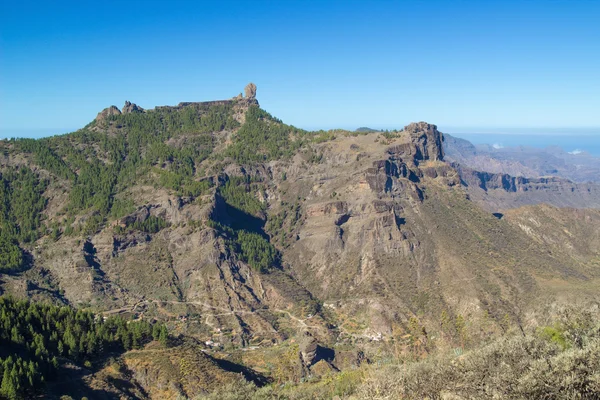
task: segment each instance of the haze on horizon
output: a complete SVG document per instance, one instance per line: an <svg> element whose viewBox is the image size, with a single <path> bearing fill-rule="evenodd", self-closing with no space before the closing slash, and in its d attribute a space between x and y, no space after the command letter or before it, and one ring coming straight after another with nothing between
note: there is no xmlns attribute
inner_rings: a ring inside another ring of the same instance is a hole
<svg viewBox="0 0 600 400"><path fill-rule="evenodd" d="M183 101L199 101L234 97L248 81L256 82L261 106L286 122L307 129L370 126L375 128L400 127L411 121L424 120L438 125L442 131L495 132L513 130L559 129L576 130L600 128L600 48L600 3L588 1L491 1L487 2L411 1L393 3L382 1L275 2L257 1L250 8L237 1L211 2L103 2L102 8L78 2L61 1L45 4L26 1L0 4L0 135L11 136L10 132L67 132L86 125L102 109L112 104L120 107L128 99L146 108Z"/></svg>

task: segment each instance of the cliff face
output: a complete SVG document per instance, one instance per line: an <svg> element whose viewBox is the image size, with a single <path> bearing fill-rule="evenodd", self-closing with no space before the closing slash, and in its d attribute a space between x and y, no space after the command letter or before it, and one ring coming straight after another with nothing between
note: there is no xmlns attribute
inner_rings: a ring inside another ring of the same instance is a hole
<svg viewBox="0 0 600 400"><path fill-rule="evenodd" d="M499 211L532 204L545 203L562 207L591 208L600 208L600 185L593 183L575 183L563 178L553 177L529 178L520 176L516 177L505 174L476 171L472 169L458 165L454 165L460 175L462 182L470 196L482 207L491 211Z"/></svg>
<svg viewBox="0 0 600 400"><path fill-rule="evenodd" d="M405 127L404 131L409 133L411 145L415 150L414 157L415 161L424 160L442 161L444 157L443 139L443 135L437 130L437 126L423 122L412 123Z"/></svg>
<svg viewBox="0 0 600 400"><path fill-rule="evenodd" d="M532 178L538 178L552 176L566 179L579 183L593 182L598 183L600 179L600 159L584 152L569 152L557 147L538 148L522 146L496 148L490 145L474 145L466 140L449 135L445 135L444 148L447 154L447 161L456 163L474 170L480 171Z"/></svg>

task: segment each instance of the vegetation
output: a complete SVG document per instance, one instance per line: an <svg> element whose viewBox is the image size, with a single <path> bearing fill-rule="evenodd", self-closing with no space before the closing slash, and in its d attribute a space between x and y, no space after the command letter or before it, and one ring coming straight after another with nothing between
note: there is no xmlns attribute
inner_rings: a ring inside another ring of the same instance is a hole
<svg viewBox="0 0 600 400"><path fill-rule="evenodd" d="M233 144L226 150L225 155L229 156L238 162L243 164L268 161L276 159L291 157L305 142L302 138L308 135L308 132L299 129L285 124L257 106L252 106L247 110L245 123L241 127L235 135Z"/></svg>
<svg viewBox="0 0 600 400"><path fill-rule="evenodd" d="M273 267L277 259L277 252L273 246L261 235L256 233L239 230L237 234L236 244L243 261L247 262L252 268L261 272L265 272L269 269Z"/></svg>
<svg viewBox="0 0 600 400"><path fill-rule="evenodd" d="M159 340L166 345L168 340L168 335L165 325L152 325L144 321L127 321L119 317L103 318L90 312L71 308L18 300L8 297L0 297L0 376L2 380L0 386L0 394L9 399L26 398L47 381L51 381L59 376L60 364L66 360L91 366L96 362L111 353L140 348L151 340Z"/></svg>
<svg viewBox="0 0 600 400"><path fill-rule="evenodd" d="M36 140L34 139L21 139L15 142L19 150L26 153L32 153L34 156L34 161L42 167L53 173L59 177L66 179L74 179L74 174L68 167L62 159L56 155L49 145L51 139Z"/></svg>
<svg viewBox="0 0 600 400"><path fill-rule="evenodd" d="M137 220L132 223L127 225L125 228L118 226L115 229L117 233L122 233L128 230L135 230L139 231L153 234L158 232L163 229L169 226L168 222L162 218L150 215L149 217L142 221Z"/></svg>
<svg viewBox="0 0 600 400"><path fill-rule="evenodd" d="M551 336L537 334L519 335L503 338L458 358L438 357L406 365L391 365L370 372L358 391L359 398L442 398L443 394L452 394L461 398L504 398L508 399L541 398L566 398L595 399L600 391L600 324L591 314L586 315L566 316L557 328L566 339L564 343Z"/></svg>
<svg viewBox="0 0 600 400"><path fill-rule="evenodd" d="M2 231L0 234L0 272L7 272L19 270L23 265L23 256L22 251L19 247L17 243Z"/></svg>
<svg viewBox="0 0 600 400"><path fill-rule="evenodd" d="M241 260L247 263L255 270L264 273L277 266L279 259L278 252L268 240L262 234L247 231L242 229L236 230L228 226L213 221L209 221L208 226L216 230L228 240L226 242L230 253L238 255Z"/></svg>
<svg viewBox="0 0 600 400"><path fill-rule="evenodd" d="M399 359L388 363L380 362L364 365L357 369L344 371L310 379L303 382L270 385L260 388L251 383L233 382L211 394L198 396L195 400L224 399L329 399L337 396L350 399L441 399L445 398L476 399L500 398L509 399L597 399L600 392L600 326L597 309L593 312L570 309L563 311L552 325L538 328L526 334L517 331L463 354L453 352L433 354L422 360Z"/></svg>
<svg viewBox="0 0 600 400"><path fill-rule="evenodd" d="M35 241L40 235L41 218L42 212L45 207L46 200L42 195L45 189L46 183L42 181L27 167L9 168L0 173L0 271L15 271L21 269L24 265L24 258L18 242L27 243Z"/></svg>
<svg viewBox="0 0 600 400"><path fill-rule="evenodd" d="M266 207L255 197L254 192L260 189L259 183L255 182L250 176L244 177L231 177L224 185L219 188L219 192L227 204L237 210L232 216L231 226L225 226L218 223L211 223L214 227L229 238L228 243L231 252L239 255L241 260L247 263L254 269L264 273L278 264L278 253L262 230L262 218ZM257 221L261 226L255 226Z"/></svg>
<svg viewBox="0 0 600 400"><path fill-rule="evenodd" d="M289 203L281 202L281 210L276 214L270 215L267 221L266 229L272 239L277 241L279 245L284 246L287 244L287 240L300 220L301 216L301 207L299 202Z"/></svg>
<svg viewBox="0 0 600 400"><path fill-rule="evenodd" d="M219 192L226 202L230 205L250 215L256 215L265 210L264 205L253 195L251 186L252 180L247 176L243 177L230 177L228 181L223 186L219 188Z"/></svg>
<svg viewBox="0 0 600 400"><path fill-rule="evenodd" d="M72 134L40 140L26 139L12 139L13 151L32 154L34 162L58 177L70 181L68 212L73 215L85 210L92 210L93 220L81 231L89 233L101 227L108 217L122 216L127 207L121 202L115 201L116 195L154 167L159 176L156 183L181 195L195 197L205 192L211 185L209 181L195 181L196 167L211 154L214 144L211 133L238 127L239 123L232 116L232 104L192 104L179 108L165 107L144 113L131 113L109 117L107 121L93 122L85 128ZM1 195L3 216L2 223L25 215L11 216L20 210L13 205L19 202L19 207L34 216L25 221L14 221L2 231L12 233L3 235L1 242L4 248L12 248L10 244L15 241L32 241L38 237L39 215L44 182L38 182L34 174L26 168L21 168L22 172L17 176L10 170L3 172ZM166 142L176 138L182 138L170 143ZM91 128L100 128L99 132Z"/></svg>
<svg viewBox="0 0 600 400"><path fill-rule="evenodd" d="M232 116L232 104L203 104L195 103L180 108L170 107L160 107L145 113L130 113L111 116L109 120L115 125L125 127L130 135L134 135L139 143L143 145L151 140L148 136L157 135L164 140L183 133L205 133L218 132L226 129L231 130L240 125Z"/></svg>
<svg viewBox="0 0 600 400"><path fill-rule="evenodd" d="M305 200L316 203L322 191L290 167L290 180L279 164L272 169L282 177L281 203L268 209L263 201L268 184L253 176L231 177L211 191L218 202L200 210L201 199L181 213L197 220L186 222L191 235L198 226L203 228L207 209L215 220L205 222L221 235L217 244L226 243L225 258L243 262L264 275L265 291L274 290L281 304L291 301L294 307L281 310L269 302L270 309L262 308L262 295L256 298L256 310L238 312L238 305L223 307L240 284L247 284L248 294L258 289L253 282L235 282L223 292L208 267L198 277L210 293L202 302L185 298L200 288L189 278L196 254L184 259L172 249L174 244L185 253L188 245L178 229L169 241L154 240L145 244L114 238L113 263L102 282L104 256L110 254L110 236L97 242L102 250L97 256L92 237L85 241L81 255L81 239L64 240L65 248L51 243L64 235L94 235L110 220L124 217L135 212L134 196L141 192L144 200L163 202L163 194L147 196L148 184L188 198L178 204L188 204L211 189L214 180L203 175L206 166L216 173L230 159L253 171L252 164L301 155L307 163L321 163L328 146L315 146L342 136L367 134L372 130L307 132L284 124L256 106L251 107L241 128L234 118L232 104L190 105L108 117L72 134L36 141L26 139L0 143L4 155L17 154L8 165L32 164L36 167L4 167L0 175L0 273L22 271L33 253L42 264L18 278L9 276L1 289L14 292L25 286L28 295L44 297L72 291L80 283L67 280L59 263L77 267L79 276L92 275L91 292L101 304L116 307L138 297L146 315L173 318L178 331L218 340L211 365L219 369L231 362L216 350L225 345L228 352L240 343L258 343L257 357L265 357L262 326L247 316L257 313L274 327L278 337L291 337L300 329L321 330L324 338L344 347L365 344L365 352L376 348L380 353L371 356L373 364L339 371L322 359L323 375L302 365L298 345L284 344L276 362L259 364L274 383L258 389L253 383L231 383L205 398L432 398L556 398L561 396L592 399L598 388L600 326L596 315L566 316L534 330L523 329L524 315L519 307L536 294L536 280L527 272L572 271L564 267L571 258L558 259L542 247L548 258L533 257L523 238L485 211L474 208L461 189L447 189L445 185L425 185L427 197L402 233L417 233L435 225L435 246L425 241L414 250L424 265L437 265L437 254L453 259L474 277L463 280L477 293L484 316L476 324L444 301L443 280L436 290L428 290L428 279L413 279L414 265L406 258L392 257L388 268L384 256L375 260L378 280L367 281L356 295L395 296L416 315L407 320L393 319L391 336L372 341L364 335L369 327L362 315L349 315L347 308L324 306L299 284L300 280L310 288L320 287L317 275L297 269L299 281L287 271L272 271L281 265L281 256L274 244L284 248L297 240ZM103 317L85 311L0 298L0 398L37 397L36 388L57 377L63 364L72 363L94 370L109 356L140 348L153 339L169 341L165 326ZM170 226L163 218L152 216L115 227L115 232L139 231L154 234ZM207 371L182 362L171 366L168 354L159 367L176 370L192 382ZM341 264L336 283L354 285L355 265L349 257L347 269ZM398 131L377 132L379 144L398 138ZM106 291L102 285L111 281L122 288L122 293ZM208 243L213 235L196 235L191 243ZM327 287L325 296L345 300L343 290L336 294ZM462 285L452 284L451 294L462 299ZM319 172L315 178L328 186L329 174ZM53 200L45 222L45 194ZM65 208L56 210L62 195L68 196ZM597 266L597 256L592 256L589 271ZM328 202L345 196L331 192ZM326 263L336 261L325 250ZM506 336L490 343L501 330ZM223 153L215 154L229 138ZM353 144L350 148L354 154L361 148ZM127 251L136 244L142 251ZM409 236L406 245L418 243ZM36 242L45 233L48 240Z"/></svg>

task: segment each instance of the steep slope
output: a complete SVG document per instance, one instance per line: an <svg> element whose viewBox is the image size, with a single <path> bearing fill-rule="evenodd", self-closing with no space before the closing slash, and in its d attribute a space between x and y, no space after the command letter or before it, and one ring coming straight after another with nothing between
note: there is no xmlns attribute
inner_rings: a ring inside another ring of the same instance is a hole
<svg viewBox="0 0 600 400"><path fill-rule="evenodd" d="M487 313L499 322L506 314L515 319L540 290L538 278L544 276L585 280L599 271L590 271L575 263L549 255L547 244L534 242L522 231L484 211L468 200L457 171L443 161L442 136L433 125L421 123L407 126L401 136L383 145L378 136L345 137L318 146L314 151L322 155L323 162L311 165L298 160L287 167L287 180L278 192L287 193L287 198L303 198L303 224L295 230L296 238L284 252L284 259L289 262L299 280L343 320L351 316L361 328L359 334L369 336L404 334L408 331L410 317L420 316L424 323L438 319L443 311L454 316L461 314L476 319Z"/></svg>

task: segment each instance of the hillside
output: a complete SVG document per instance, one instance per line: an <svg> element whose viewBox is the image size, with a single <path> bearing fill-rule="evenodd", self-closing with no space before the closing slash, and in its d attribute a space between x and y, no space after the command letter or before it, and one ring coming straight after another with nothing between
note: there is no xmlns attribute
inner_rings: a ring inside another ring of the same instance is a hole
<svg viewBox="0 0 600 400"><path fill-rule="evenodd" d="M394 132L305 131L283 123L259 107L255 86L249 84L245 94L229 100L188 103L145 110L127 101L122 109L112 106L100 112L94 121L74 133L39 140L19 139L0 142L0 287L3 294L76 307L104 314L165 323L171 336L182 342L172 351L147 346L119 356L123 370L146 394L132 397L173 398L180 394L192 397L213 389L205 375L219 376L212 381L235 383L230 371L243 371L257 383L294 381L351 369L386 355L473 346L517 327L534 326L546 305L572 298L574 293L585 293L589 301L597 300L600 257L597 251L600 211L564 210L540 204L508 211L501 220L491 213L524 204L552 202L559 206L599 205L600 192L581 185L490 176L445 162L444 137L435 125L419 121ZM194 360L207 372L191 376L178 367L185 358ZM474 186L485 192L519 193L520 199L507 207L506 199L472 191ZM105 364L93 374L99 386L108 379ZM554 190L559 187L570 193L574 202Z"/></svg>

